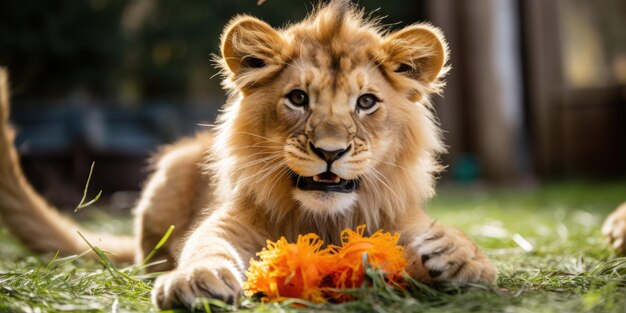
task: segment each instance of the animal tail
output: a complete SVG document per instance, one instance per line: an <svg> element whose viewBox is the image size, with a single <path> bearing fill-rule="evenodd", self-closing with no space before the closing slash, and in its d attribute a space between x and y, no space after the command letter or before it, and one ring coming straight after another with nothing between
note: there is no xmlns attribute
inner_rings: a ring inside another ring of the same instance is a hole
<svg viewBox="0 0 626 313"><path fill-rule="evenodd" d="M132 262L134 258L134 248L135 244L131 237L117 236L90 232L82 228L75 222L59 213L57 209L50 205L37 193L24 176L19 161L19 156L13 144L15 132L9 124L9 90L8 75L5 69L0 66L0 219L13 235L29 248L37 253L57 252L61 255L73 255L80 254L91 249L87 242L109 253L107 257L116 262ZM86 241L79 236L78 232L84 236Z"/></svg>

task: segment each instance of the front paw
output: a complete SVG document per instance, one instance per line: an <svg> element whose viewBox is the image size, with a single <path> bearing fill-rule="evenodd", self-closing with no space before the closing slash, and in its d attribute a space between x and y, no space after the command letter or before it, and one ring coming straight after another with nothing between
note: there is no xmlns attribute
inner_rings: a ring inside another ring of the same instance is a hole
<svg viewBox="0 0 626 313"><path fill-rule="evenodd" d="M223 259L208 261L204 263L176 269L157 278L155 284L152 294L152 300L160 309L169 309L179 307L184 307L193 311L194 301L198 298L205 298L218 299L228 303L233 303L240 296L242 281L241 276L233 264Z"/></svg>
<svg viewBox="0 0 626 313"><path fill-rule="evenodd" d="M626 251L626 202L619 207L607 218L602 227L602 231L603 235L607 236L611 244L616 251L620 254L624 254Z"/></svg>
<svg viewBox="0 0 626 313"><path fill-rule="evenodd" d="M497 276L497 270L494 264L480 252L477 246L467 238L463 232L455 228L433 225L427 232L417 237L407 248L409 255L409 266L408 271L416 280L428 283L447 283L451 282L495 284Z"/></svg>

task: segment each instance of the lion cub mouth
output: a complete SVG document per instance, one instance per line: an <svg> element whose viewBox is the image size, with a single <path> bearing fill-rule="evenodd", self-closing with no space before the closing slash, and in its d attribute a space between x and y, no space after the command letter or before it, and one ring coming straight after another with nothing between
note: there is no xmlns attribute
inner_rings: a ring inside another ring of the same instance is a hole
<svg viewBox="0 0 626 313"><path fill-rule="evenodd" d="M358 180L349 180L343 179L332 172L328 171L321 174L309 177L298 176L294 174L292 177L297 188L303 190L310 190L332 192L350 193L354 191L358 188Z"/></svg>

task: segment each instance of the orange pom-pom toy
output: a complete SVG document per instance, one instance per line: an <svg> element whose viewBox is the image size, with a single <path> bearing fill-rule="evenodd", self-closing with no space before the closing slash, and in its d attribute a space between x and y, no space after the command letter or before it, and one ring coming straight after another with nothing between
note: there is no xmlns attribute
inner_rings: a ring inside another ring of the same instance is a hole
<svg viewBox="0 0 626 313"><path fill-rule="evenodd" d="M368 237L364 237L365 225L360 225L356 231L348 229L342 231L341 235L342 243L342 247L330 247L336 249L337 253L334 256L336 263L334 270L331 274L334 288L354 288L362 286L365 276L365 266L369 266L378 270L382 270L385 274L387 282L394 284L399 286L405 267L409 264L404 255L404 249L397 244L399 238L399 234L384 233L380 230ZM344 301L352 298L349 295L341 294L333 294L334 300ZM367 254L366 258L363 257Z"/></svg>
<svg viewBox="0 0 626 313"><path fill-rule="evenodd" d="M276 242L268 242L267 247L257 254L259 261L251 260L249 269L245 272L248 279L243 285L247 297L262 292L264 301L281 301L287 298L298 298L317 303L325 302L322 292L321 284L322 280L331 270L332 264L331 255L328 249L321 250L323 243L316 234L300 235L295 243L290 243L283 237Z"/></svg>
<svg viewBox="0 0 626 313"><path fill-rule="evenodd" d="M408 263L405 257L403 248L397 244L400 235L378 231L368 237L364 236L365 225L360 225L355 231L348 229L341 232L342 245L322 249L323 243L316 234L299 235L296 243L288 243L284 237L275 242L268 241L267 247L257 254L259 261L251 260L249 269L246 273L248 280L243 284L247 297L261 293L264 301L280 301L290 298L298 298L317 303L324 303L328 297L338 302L352 300L351 296L335 292L335 289L360 287L365 279L365 265L385 272L387 282L400 287L404 269Z"/></svg>

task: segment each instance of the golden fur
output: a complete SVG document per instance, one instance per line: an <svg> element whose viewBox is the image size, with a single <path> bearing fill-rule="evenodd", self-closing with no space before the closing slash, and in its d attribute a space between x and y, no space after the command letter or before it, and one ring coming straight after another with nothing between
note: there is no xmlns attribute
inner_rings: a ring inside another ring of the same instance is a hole
<svg viewBox="0 0 626 313"><path fill-rule="evenodd" d="M161 307L191 306L197 296L221 298L230 301L238 296L247 262L269 241L284 236L293 241L298 234L313 232L320 234L327 243L338 243L337 236L343 228L366 224L369 230L383 229L400 233L412 264L408 270L419 279L436 282L472 282L495 283L497 269L462 232L436 223L423 212L426 201L434 195L435 174L441 169L436 157L445 150L429 99L431 94L440 92L447 69L447 46L440 31L427 24L414 25L388 34L345 1L339 0L318 8L302 22L278 30L253 17L240 16L233 19L223 33L221 64L229 97L214 129L166 148L155 161L155 171L145 187L137 209L137 249L134 257L138 262L151 250L171 223L177 226L175 234L158 256L170 260L158 270L176 268L156 280L153 300ZM15 234L38 252L59 250L63 253L78 253L84 246L69 247L78 241L70 230L78 226L54 213L26 183L21 175L6 123L7 112L2 113L2 159L9 150L10 161L3 158L0 191L0 211ZM327 170L346 180L358 180L361 187L350 193L298 190L290 177L307 177L319 174ZM330 164L314 154L311 147L332 151L346 149L345 155ZM309 105L297 107L285 96L295 89L304 90L309 97ZM356 102L362 94L372 94L382 101L371 109L356 108ZM44 234L34 229L51 229L63 223L58 236L48 237L53 242L43 247L37 244ZM3 199L12 192L19 193L12 202ZM114 246L107 246L108 251L120 253Z"/></svg>
<svg viewBox="0 0 626 313"><path fill-rule="evenodd" d="M611 246L615 249L618 254L622 255L626 254L626 202L622 204L607 218L602 227L602 232L608 239Z"/></svg>
<svg viewBox="0 0 626 313"><path fill-rule="evenodd" d="M8 75L5 69L0 68L0 212L3 224L24 243L35 252L42 252L61 251L65 254L79 254L89 250L88 244L77 235L78 231L89 241L108 251L116 251L115 259L121 261L131 261L134 255L134 244L132 238L110 236L106 234L95 234L81 228L70 220L62 216L37 193L26 180L19 165L19 157L13 145L14 133L8 124L9 108L9 98Z"/></svg>

